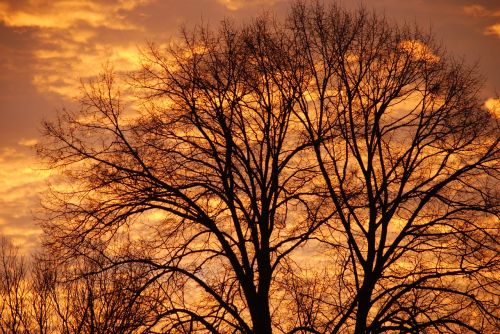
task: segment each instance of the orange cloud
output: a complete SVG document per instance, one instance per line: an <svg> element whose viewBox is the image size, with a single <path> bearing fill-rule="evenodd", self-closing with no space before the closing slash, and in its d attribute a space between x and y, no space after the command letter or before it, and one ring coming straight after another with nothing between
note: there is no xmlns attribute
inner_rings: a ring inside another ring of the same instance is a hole
<svg viewBox="0 0 500 334"><path fill-rule="evenodd" d="M402 50L410 54L413 59L418 60L422 60L426 62L433 63L437 62L441 59L436 55L433 52L426 44L420 41L416 40L405 40L407 41L402 41L399 45Z"/></svg>
<svg viewBox="0 0 500 334"><path fill-rule="evenodd" d="M500 118L500 98L490 98L486 100L484 105L489 112L497 118Z"/></svg>
<svg viewBox="0 0 500 334"><path fill-rule="evenodd" d="M218 0L216 1L227 8L232 11L236 11L248 6L264 5L270 5L274 4L277 0Z"/></svg>
<svg viewBox="0 0 500 334"><path fill-rule="evenodd" d="M477 4L468 5L463 7L464 13L471 16L475 17L490 18L496 18L500 17L500 10L497 9L493 10L488 9L483 6ZM490 25L484 30L484 34L489 35L494 35L500 38L500 23L495 23Z"/></svg>
<svg viewBox="0 0 500 334"><path fill-rule="evenodd" d="M487 28L485 32L485 34L490 35L496 35L499 39L500 37L500 23L499 23L492 25Z"/></svg>
<svg viewBox="0 0 500 334"><path fill-rule="evenodd" d="M44 65L42 69L33 77L33 83L41 92L52 92L68 98L73 98L79 94L80 83L80 79L95 76L100 72L103 64L107 61L112 64L116 71L128 71L136 69L139 64L140 53L135 45L117 45L95 44L91 53L82 53L79 45L69 43L69 45L61 44L59 49L55 50L39 50L35 52L35 57L39 59Z"/></svg>
<svg viewBox="0 0 500 334"><path fill-rule="evenodd" d="M27 138L22 138L18 143L19 145L29 147L34 147L38 142L39 141L35 138L25 139Z"/></svg>
<svg viewBox="0 0 500 334"><path fill-rule="evenodd" d="M34 222L33 216L38 207L39 199L39 193L45 189L45 183L51 175L50 172L37 169L35 157L30 151L21 146L17 147L8 147L0 150L0 235L9 237L17 244L21 246L23 252L28 252L38 245L38 237L41 231ZM35 143L35 139L24 139L19 143L24 146L31 146Z"/></svg>
<svg viewBox="0 0 500 334"><path fill-rule="evenodd" d="M65 29L82 22L95 27L100 26L117 29L124 29L131 28L130 23L121 19L119 12L122 10L131 10L140 5L149 2L149 0L121 0L109 3L105 3L89 0L65 0L53 1L49 0L41 1L30 0L24 8L15 9L6 4L1 4L0 9L0 21L4 22L7 26L16 27L29 27L50 28Z"/></svg>
<svg viewBox="0 0 500 334"><path fill-rule="evenodd" d="M477 4L473 4L471 5L467 5L463 7L463 9L464 13L471 16L480 17L500 17L500 10L489 10L484 7L484 6Z"/></svg>
<svg viewBox="0 0 500 334"><path fill-rule="evenodd" d="M107 2L95 0L29 0L21 5L12 6L6 3L0 3L0 21L9 27L29 27L34 29L34 35L39 42L36 49L32 51L36 61L32 82L39 91L43 93L50 92L66 98L72 98L79 93L80 79L94 76L98 74L102 64L108 61L113 65L116 71L128 71L134 69L138 63L139 53L131 32L143 31L143 27L138 26L127 17L127 13L152 0L118 0ZM121 31L127 31L128 39L116 37ZM111 33L106 35L106 31Z"/></svg>

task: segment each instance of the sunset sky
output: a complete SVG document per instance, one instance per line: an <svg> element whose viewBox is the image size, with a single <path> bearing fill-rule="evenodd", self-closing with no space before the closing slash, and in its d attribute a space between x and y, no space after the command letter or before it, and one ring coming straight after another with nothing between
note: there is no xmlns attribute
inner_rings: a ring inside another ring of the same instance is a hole
<svg viewBox="0 0 500 334"><path fill-rule="evenodd" d="M103 63L109 61L116 71L133 70L137 65L141 48L148 42L163 43L178 36L180 24L189 27L202 21L215 27L224 17L237 21L252 17L266 11L275 12L277 16L285 14L291 1L285 0L0 0L0 235L8 236L26 249L33 249L40 231L32 217L40 210L39 200L50 174L41 169L42 165L37 161L33 147L39 140L39 131L42 120L53 118L59 108L76 108L74 99L79 93L80 82L98 73ZM485 85L482 95L486 107L500 115L500 100L494 98L500 94L500 1L430 0L364 0L366 7L374 9L397 21L416 22L423 28L430 29L450 53L471 63L477 62L485 78ZM344 0L343 4L348 7L359 6L359 1Z"/></svg>

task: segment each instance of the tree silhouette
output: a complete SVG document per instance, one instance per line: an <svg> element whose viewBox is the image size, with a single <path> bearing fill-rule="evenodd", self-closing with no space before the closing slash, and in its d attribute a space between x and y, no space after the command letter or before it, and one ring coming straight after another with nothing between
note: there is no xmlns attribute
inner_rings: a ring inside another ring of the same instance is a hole
<svg viewBox="0 0 500 334"><path fill-rule="evenodd" d="M351 13L338 7L308 6L298 1L283 23L264 16L240 27L226 22L215 32L203 27L183 33L183 42L164 49L152 45L145 53L141 70L128 76L129 89L139 100L129 107L116 84L117 76L109 70L85 87L80 110L62 112L56 122L45 122L47 140L39 152L53 168L61 171L68 181L64 187L55 188L47 202L50 214L45 222L46 244L64 263L88 259L93 264L83 276L102 274L120 268L142 277L122 299L150 311L140 325L142 331L178 333L341 333L493 331L498 324L498 190L498 121L483 109L477 95L481 84L474 70L444 54L428 35L413 27L399 26L362 9ZM153 300L155 307L147 308L147 300Z"/></svg>
<svg viewBox="0 0 500 334"><path fill-rule="evenodd" d="M48 295L51 304L48 310L52 333L103 333L119 333L123 334L138 332L140 328L148 324L148 316L157 310L157 303L162 299L149 295L147 300L136 295L137 290L144 285L147 278L142 275L137 275L137 269L125 266L115 267L105 271L99 270L99 265L93 261L82 260L76 266L74 261L68 266L49 267L45 268L44 273L51 273L52 279ZM42 259L40 263L54 264L54 259Z"/></svg>
<svg viewBox="0 0 500 334"><path fill-rule="evenodd" d="M27 295L29 290L26 285L26 279L28 270L24 258L18 254L18 249L7 239L3 237L0 240L0 333L27 333L30 327L28 313Z"/></svg>
<svg viewBox="0 0 500 334"><path fill-rule="evenodd" d="M493 332L498 326L498 256L498 120L484 110L478 100L479 81L474 69L451 58L434 45L431 37L409 27L394 27L383 18L362 11L351 15L337 8L326 11L321 7L308 8L298 4L293 15L294 41L306 55L307 67L310 71L309 84L299 103L301 119L311 141L335 215L325 226L323 241L329 246L334 268L329 274L335 286L328 302L332 305L320 327L322 332L374 333L392 331L403 333L438 332Z"/></svg>

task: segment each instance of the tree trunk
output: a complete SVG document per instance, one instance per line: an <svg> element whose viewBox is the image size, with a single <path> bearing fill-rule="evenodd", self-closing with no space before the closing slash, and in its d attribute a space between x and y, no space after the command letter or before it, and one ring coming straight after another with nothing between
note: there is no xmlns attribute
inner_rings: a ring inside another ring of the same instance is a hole
<svg viewBox="0 0 500 334"><path fill-rule="evenodd" d="M252 313L253 331L256 334L272 334L272 328L270 310L267 296L263 294L259 294L257 297L257 303L256 303Z"/></svg>
<svg viewBox="0 0 500 334"><path fill-rule="evenodd" d="M373 289L371 281L368 277L364 282L358 294L359 298L358 301L358 306L356 315L356 319L355 334L365 334L367 329L367 324L368 314L370 309L371 303L371 297Z"/></svg>

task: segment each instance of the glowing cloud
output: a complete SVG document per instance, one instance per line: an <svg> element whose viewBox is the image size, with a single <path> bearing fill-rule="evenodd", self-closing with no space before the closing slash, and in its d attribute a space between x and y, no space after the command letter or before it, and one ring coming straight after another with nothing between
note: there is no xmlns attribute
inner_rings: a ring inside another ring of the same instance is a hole
<svg viewBox="0 0 500 334"><path fill-rule="evenodd" d="M27 27L54 28L65 29L80 23L84 23L95 27L100 26L118 29L131 28L130 23L120 19L120 10L131 10L141 4L147 3L147 0L121 0L109 3L105 3L89 0L82 0L38 1L30 0L25 8L15 9L7 4L1 4L0 9L0 21L4 22L7 26L16 27Z"/></svg>
<svg viewBox="0 0 500 334"><path fill-rule="evenodd" d="M498 23L488 27L485 32L485 34L490 35L494 35L500 38L500 23Z"/></svg>
<svg viewBox="0 0 500 334"><path fill-rule="evenodd" d="M104 62L108 61L114 65L116 72L133 70L137 64L139 53L132 37L133 32L142 31L143 27L137 26L127 17L127 13L152 0L119 0L102 2L97 0L62 0L58 1L42 0L29 0L15 6L0 2L0 22L9 27L27 27L32 28L33 33L38 42L37 48L32 51L36 61L32 82L41 93L55 93L66 98L72 98L77 95L81 78L87 78L96 75ZM116 34L126 31L129 38L115 38Z"/></svg>
<svg viewBox="0 0 500 334"><path fill-rule="evenodd" d="M400 44L401 49L406 52L410 54L415 60L421 60L427 62L433 63L438 62L440 58L436 55L433 52L426 44L420 41L416 40L408 40L406 41L402 41Z"/></svg>
<svg viewBox="0 0 500 334"><path fill-rule="evenodd" d="M8 147L0 150L0 235L7 236L12 239L15 243L21 245L21 252L28 251L39 244L37 238L42 231L33 224L33 211L37 210L39 201L39 193L45 189L45 181L51 176L48 171L37 170L35 160L31 152L22 147ZM20 145L27 146L31 146L36 143L34 139L25 139L20 141Z"/></svg>
<svg viewBox="0 0 500 334"><path fill-rule="evenodd" d="M500 98L490 98L486 100L485 105L486 109L493 115L497 118L500 118Z"/></svg>
<svg viewBox="0 0 500 334"><path fill-rule="evenodd" d="M261 4L271 5L277 1L273 0L217 0L217 2L223 5L230 10L233 11L239 10L247 6L253 6Z"/></svg>
<svg viewBox="0 0 500 334"><path fill-rule="evenodd" d="M93 53L82 53L77 45L61 45L60 49L51 51L41 50L35 52L35 56L46 65L33 78L34 85L42 92L52 92L68 98L73 98L79 94L80 82L80 78L87 78L97 75L101 70L103 64L107 61L112 64L117 72L135 70L139 64L140 53L135 45L114 45L111 51L108 45L104 44L96 44L93 48Z"/></svg>

